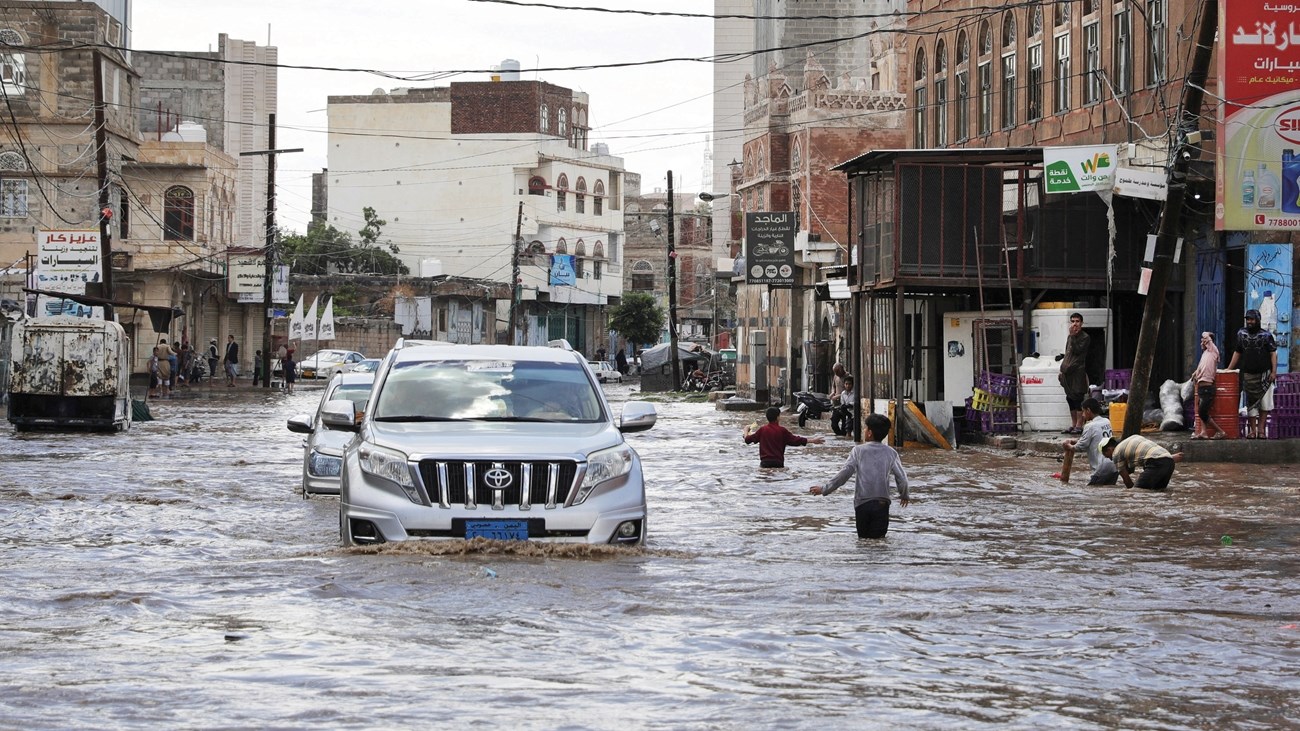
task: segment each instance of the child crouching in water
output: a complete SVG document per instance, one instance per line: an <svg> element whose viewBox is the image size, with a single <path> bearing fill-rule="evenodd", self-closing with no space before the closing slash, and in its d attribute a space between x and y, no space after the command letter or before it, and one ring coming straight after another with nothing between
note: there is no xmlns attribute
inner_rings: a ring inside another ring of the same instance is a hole
<svg viewBox="0 0 1300 731"><path fill-rule="evenodd" d="M854 446L843 468L824 485L813 485L809 492L814 495L828 495L840 487L852 476L856 474L856 485L854 498L856 526L859 538L881 538L886 535L889 524L889 475L894 475L901 506L906 508L909 504L908 479L898 454L892 447L883 443L891 428L891 421L881 414L871 414L865 419L872 441Z"/></svg>

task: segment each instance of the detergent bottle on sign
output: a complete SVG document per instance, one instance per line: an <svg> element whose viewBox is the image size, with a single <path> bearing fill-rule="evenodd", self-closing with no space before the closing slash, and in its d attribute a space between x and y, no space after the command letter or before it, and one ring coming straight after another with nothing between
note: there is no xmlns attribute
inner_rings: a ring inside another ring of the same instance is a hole
<svg viewBox="0 0 1300 731"><path fill-rule="evenodd" d="M1278 205L1279 182L1277 177L1268 167L1267 163L1261 163L1256 178L1256 204L1258 209L1276 209Z"/></svg>
<svg viewBox="0 0 1300 731"><path fill-rule="evenodd" d="M1284 149L1282 157L1282 210L1289 213L1300 213L1300 156L1295 155L1292 149Z"/></svg>
<svg viewBox="0 0 1300 731"><path fill-rule="evenodd" d="M1244 171L1241 187L1242 200L1241 203L1244 208L1254 208L1256 200L1256 184L1253 170L1248 169Z"/></svg>
<svg viewBox="0 0 1300 731"><path fill-rule="evenodd" d="M1277 327L1277 310L1272 290L1265 290L1259 307L1260 317L1260 325L1263 330L1272 333L1276 333Z"/></svg>

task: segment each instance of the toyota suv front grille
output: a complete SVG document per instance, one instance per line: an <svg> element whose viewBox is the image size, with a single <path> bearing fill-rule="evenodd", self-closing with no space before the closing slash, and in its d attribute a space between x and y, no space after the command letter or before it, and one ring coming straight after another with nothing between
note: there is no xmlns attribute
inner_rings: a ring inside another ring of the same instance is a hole
<svg viewBox="0 0 1300 731"><path fill-rule="evenodd" d="M536 506L551 510L565 503L574 484L578 469L575 461L468 461L427 459L420 462L419 471L431 501L443 509L456 505L474 509L480 505L499 511L507 506L528 510Z"/></svg>

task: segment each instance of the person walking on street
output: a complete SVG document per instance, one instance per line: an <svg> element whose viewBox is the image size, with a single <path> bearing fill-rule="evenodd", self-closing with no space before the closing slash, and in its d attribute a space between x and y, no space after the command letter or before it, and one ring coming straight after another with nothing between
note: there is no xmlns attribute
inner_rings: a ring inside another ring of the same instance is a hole
<svg viewBox="0 0 1300 731"><path fill-rule="evenodd" d="M1090 344L1090 338L1083 330L1083 317L1079 312L1073 312L1069 317L1069 334L1061 361L1059 381L1064 390L1071 417L1071 426L1061 433L1070 434L1082 434L1084 421L1081 404L1088 394L1089 386L1086 365Z"/></svg>
<svg viewBox="0 0 1300 731"><path fill-rule="evenodd" d="M823 444L825 440L819 437L811 439L794 434L779 424L780 407L769 407L765 414L768 423L755 429L748 425L744 432L744 442L748 444L759 443L760 468L779 468L784 467L785 446L804 446L808 444Z"/></svg>
<svg viewBox="0 0 1300 731"><path fill-rule="evenodd" d="M854 498L856 530L859 538L883 538L888 531L890 502L889 493L889 477L893 475L901 506L906 508L910 502L908 479L898 452L884 442L892 426L888 418L880 414L870 414L865 423L872 440L855 446L841 470L825 484L812 486L809 491L812 495L829 495L845 483L852 476L856 477Z"/></svg>
<svg viewBox="0 0 1300 731"><path fill-rule="evenodd" d="M263 370L262 367L262 352L260 349L255 351L255 357L253 365L253 375L252 386L257 387L262 381Z"/></svg>
<svg viewBox="0 0 1300 731"><path fill-rule="evenodd" d="M229 334L225 350L224 363L226 379L228 387L234 387L236 378L238 375L239 351L239 347L233 334Z"/></svg>
<svg viewBox="0 0 1300 731"><path fill-rule="evenodd" d="M210 385L215 382L218 372L219 355L217 342L217 338L213 337L210 341L207 351L208 375Z"/></svg>
<svg viewBox="0 0 1300 731"><path fill-rule="evenodd" d="M1235 370L1240 365L1242 389L1246 396L1248 423L1245 437L1249 439L1262 439L1266 437L1268 411L1272 410L1272 386L1277 376L1277 345L1272 333L1260 326L1260 311L1251 308L1244 315L1245 326L1237 332L1235 349L1227 370Z"/></svg>
<svg viewBox="0 0 1300 731"><path fill-rule="evenodd" d="M177 385L188 388L188 384L192 381L194 358L194 353L188 342L182 342L181 349L179 355L179 368L176 378Z"/></svg>
<svg viewBox="0 0 1300 731"><path fill-rule="evenodd" d="M1066 459L1061 472L1057 476L1064 483L1068 483L1074 456L1080 452L1085 453L1092 471L1088 485L1113 485L1117 483L1119 475L1113 461L1102 454L1102 448L1113 436L1109 419L1101 415L1101 406L1098 400L1090 397L1082 401L1081 408L1086 420L1081 436L1077 440L1069 439L1063 442Z"/></svg>
<svg viewBox="0 0 1300 731"><path fill-rule="evenodd" d="M835 363L832 368L832 381L831 390L828 395L832 402L838 402L841 394L844 388L844 379L849 376L844 366L840 363Z"/></svg>
<svg viewBox="0 0 1300 731"><path fill-rule="evenodd" d="M1136 487L1157 491L1166 489L1174 471L1175 463L1182 460L1182 453L1172 453L1157 443L1135 434L1120 441L1112 437L1103 447L1102 454L1113 461L1120 477L1128 488ZM1135 483L1131 475L1138 467L1142 467L1142 471Z"/></svg>
<svg viewBox="0 0 1300 731"><path fill-rule="evenodd" d="M624 376L628 375L628 364L626 355L624 349L620 348L617 352L615 358L615 368Z"/></svg>
<svg viewBox="0 0 1300 731"><path fill-rule="evenodd" d="M284 356L281 361L285 388L286 393L292 393L294 389L294 385L296 381L296 373L295 348L286 348Z"/></svg>
<svg viewBox="0 0 1300 731"><path fill-rule="evenodd" d="M1195 386L1198 403L1198 415L1200 419L1200 429L1193 434L1192 439L1224 439L1228 434L1212 419L1211 412L1216 396L1216 379L1220 353L1214 341L1214 334L1207 331L1202 333L1200 343L1203 350L1199 363L1192 376Z"/></svg>
<svg viewBox="0 0 1300 731"><path fill-rule="evenodd" d="M159 398L169 400L171 380L174 374L173 365L174 355L167 343L166 338L161 338L158 345L153 349L153 354L157 359L157 370L160 393Z"/></svg>

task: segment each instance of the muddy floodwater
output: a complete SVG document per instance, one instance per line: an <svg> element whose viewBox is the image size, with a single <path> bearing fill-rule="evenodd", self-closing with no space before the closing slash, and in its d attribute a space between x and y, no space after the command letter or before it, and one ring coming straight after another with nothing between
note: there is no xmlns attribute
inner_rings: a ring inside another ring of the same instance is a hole
<svg viewBox="0 0 1300 731"><path fill-rule="evenodd" d="M826 435L826 445L789 449L786 471L759 471L756 448L741 444L740 431L755 415L720 412L705 403L660 403L656 428L628 437L644 459L650 501L650 540L640 551L453 542L341 549L336 499L300 497L301 437L285 430L286 417L315 409L321 392L307 387L292 395L200 390L200 397L151 403L156 419L121 435L21 433L0 427L0 729L770 729L902 728L1075 729L1273 729L1300 728L1300 472L1292 467L1181 463L1168 494L1086 486L1086 468L1066 487L1049 479L1059 465L1049 458L992 450L906 451L914 503L899 509L884 541L859 541L853 529L851 490L814 498L807 488L834 473L852 445L819 421L798 432ZM634 384L607 387L616 407L636 393Z"/></svg>

